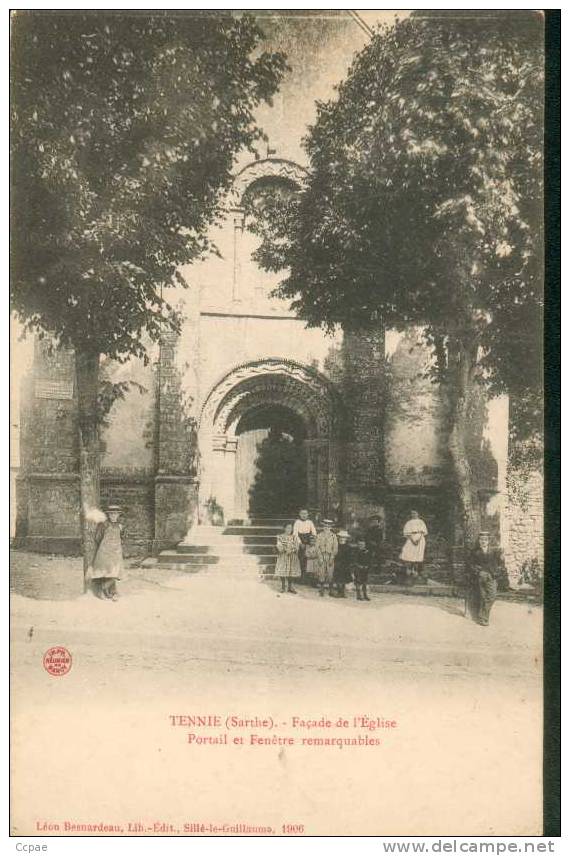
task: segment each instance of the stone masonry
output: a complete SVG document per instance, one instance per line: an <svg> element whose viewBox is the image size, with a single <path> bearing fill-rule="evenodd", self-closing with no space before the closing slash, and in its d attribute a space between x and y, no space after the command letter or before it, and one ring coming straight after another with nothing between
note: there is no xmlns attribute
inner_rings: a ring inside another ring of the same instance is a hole
<svg viewBox="0 0 570 856"><path fill-rule="evenodd" d="M102 502L118 502L125 507L125 537L134 550L155 551L177 545L200 520L205 503L213 496L229 505L222 511L231 517L235 462L241 427L257 412L276 406L296 424L302 420L308 484L314 514L333 514L341 524L365 523L371 512L383 517L390 555L398 556L402 528L411 507L416 508L428 524L433 561L450 561L459 536L445 443L446 398L428 377L429 358L417 329L399 333L384 329L379 319L359 333L326 335L319 329L309 329L273 291L280 277L261 271L252 257L257 240L248 227L246 196L250 203L259 188L293 191L302 185L305 165L299 143L314 115L315 98L329 97L365 37L351 18L341 11L316 20L287 13L265 19L268 49L287 49L293 70L271 108L260 113L274 148L240 156L233 189L226 201L226 216L213 226L209 237L220 253L179 271L188 286L170 289L169 300L183 318L180 335L165 335L159 348L149 347L150 365L137 360L104 367L111 381L128 382L123 396L112 405L102 432ZM37 345L33 366L23 385L17 504L16 541L37 549L73 552L79 545L79 494L76 404L73 355ZM470 453L478 474L481 503L489 505L500 490L499 463L485 436L492 436L484 400L473 414ZM542 530L539 504L532 499L530 513L513 506L510 513L511 545L509 559L513 568L529 552L541 551L524 533L524 513L532 515L534 533ZM312 44L310 57L302 46Z"/></svg>

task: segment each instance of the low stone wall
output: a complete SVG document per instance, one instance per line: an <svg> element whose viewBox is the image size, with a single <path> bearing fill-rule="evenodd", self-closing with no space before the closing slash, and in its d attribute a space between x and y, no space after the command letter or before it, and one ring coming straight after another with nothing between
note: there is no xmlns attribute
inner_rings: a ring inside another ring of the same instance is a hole
<svg viewBox="0 0 570 856"><path fill-rule="evenodd" d="M154 476L144 476L133 478L118 476L103 476L101 480L101 503L103 508L109 504L119 504L123 510L121 521L123 525L123 542L129 554L145 553L150 550L154 536Z"/></svg>
<svg viewBox="0 0 570 856"><path fill-rule="evenodd" d="M30 550L46 553L76 555L80 554L80 499L79 476L75 474L41 474L37 473L18 478L18 523L15 544ZM101 501L103 508L110 503L119 504L123 508L124 540L127 554L146 553L151 549L154 537L154 497L155 481L153 476L130 477L101 475Z"/></svg>
<svg viewBox="0 0 570 856"><path fill-rule="evenodd" d="M32 550L73 555L79 553L80 537L80 500L79 481L76 475L68 473L34 473L18 480L19 505L18 509L19 515L16 537L16 543Z"/></svg>
<svg viewBox="0 0 570 856"><path fill-rule="evenodd" d="M157 476L155 480L155 511L154 538L152 546L153 553L176 546L187 534L197 513L199 481L195 477L187 476L162 474Z"/></svg>

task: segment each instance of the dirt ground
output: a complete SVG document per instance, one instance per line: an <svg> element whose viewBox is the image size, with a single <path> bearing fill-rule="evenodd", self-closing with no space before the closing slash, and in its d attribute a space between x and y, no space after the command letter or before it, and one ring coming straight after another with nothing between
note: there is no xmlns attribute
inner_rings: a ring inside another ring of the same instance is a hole
<svg viewBox="0 0 570 856"><path fill-rule="evenodd" d="M122 834L161 834L163 824L182 835L196 822L242 825L268 825L279 835L288 823L302 825L304 834L533 834L541 830L541 666L542 609L522 603L496 602L487 629L464 617L462 601L450 598L373 594L371 603L318 597L314 589L300 588L298 595L281 595L274 585L247 575L166 571L153 568L130 568L116 604L83 594L80 560L45 557L15 551L12 562L13 831L23 834L43 824L114 823ZM255 721L230 733L225 726L173 726L170 716L234 716ZM63 644L74 658L69 674L51 677L42 666L46 649ZM314 745L301 740L322 735L382 738L379 745ZM355 715L398 722L390 731L353 726ZM272 738L295 738L292 746L255 742L267 733L257 722L273 717ZM293 725L295 716L303 721L329 717L333 728L310 731ZM227 735L228 744L200 740ZM244 743L231 743L234 732Z"/></svg>

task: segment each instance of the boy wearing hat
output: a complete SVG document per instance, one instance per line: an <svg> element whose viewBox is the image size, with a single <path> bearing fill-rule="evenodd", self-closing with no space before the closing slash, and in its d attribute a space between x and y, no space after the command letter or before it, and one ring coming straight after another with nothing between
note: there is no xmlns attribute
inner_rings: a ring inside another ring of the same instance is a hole
<svg viewBox="0 0 570 856"><path fill-rule="evenodd" d="M333 522L330 518L322 520L323 529L316 536L315 544L318 555L320 580L322 578L323 587L326 582L329 586L329 595L332 595L332 583L336 557L339 549L339 543L335 534L332 530Z"/></svg>
<svg viewBox="0 0 570 856"><path fill-rule="evenodd" d="M117 581L124 572L121 536L123 527L119 520L121 509L119 505L109 505L106 510L107 518L105 522L98 524L95 535L96 549L91 576L95 584L95 592L101 598L116 601L118 597L117 588Z"/></svg>

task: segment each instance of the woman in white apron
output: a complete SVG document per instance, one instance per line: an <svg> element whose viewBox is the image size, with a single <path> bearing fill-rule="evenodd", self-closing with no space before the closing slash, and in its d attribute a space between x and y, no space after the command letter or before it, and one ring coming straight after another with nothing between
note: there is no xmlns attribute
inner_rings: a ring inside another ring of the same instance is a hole
<svg viewBox="0 0 570 856"><path fill-rule="evenodd" d="M423 580L423 568L426 540L428 532L426 524L419 516L417 511L412 510L410 518L406 523L403 530L403 535L406 540L401 552L400 559L406 564L406 573L409 583L412 584L417 576Z"/></svg>
<svg viewBox="0 0 570 856"><path fill-rule="evenodd" d="M118 522L121 511L121 507L111 504L107 509L107 520L98 525L95 535L95 539L97 547L92 568L91 574L96 594L101 598L116 601L118 597L117 582L124 572L122 545L122 524Z"/></svg>

